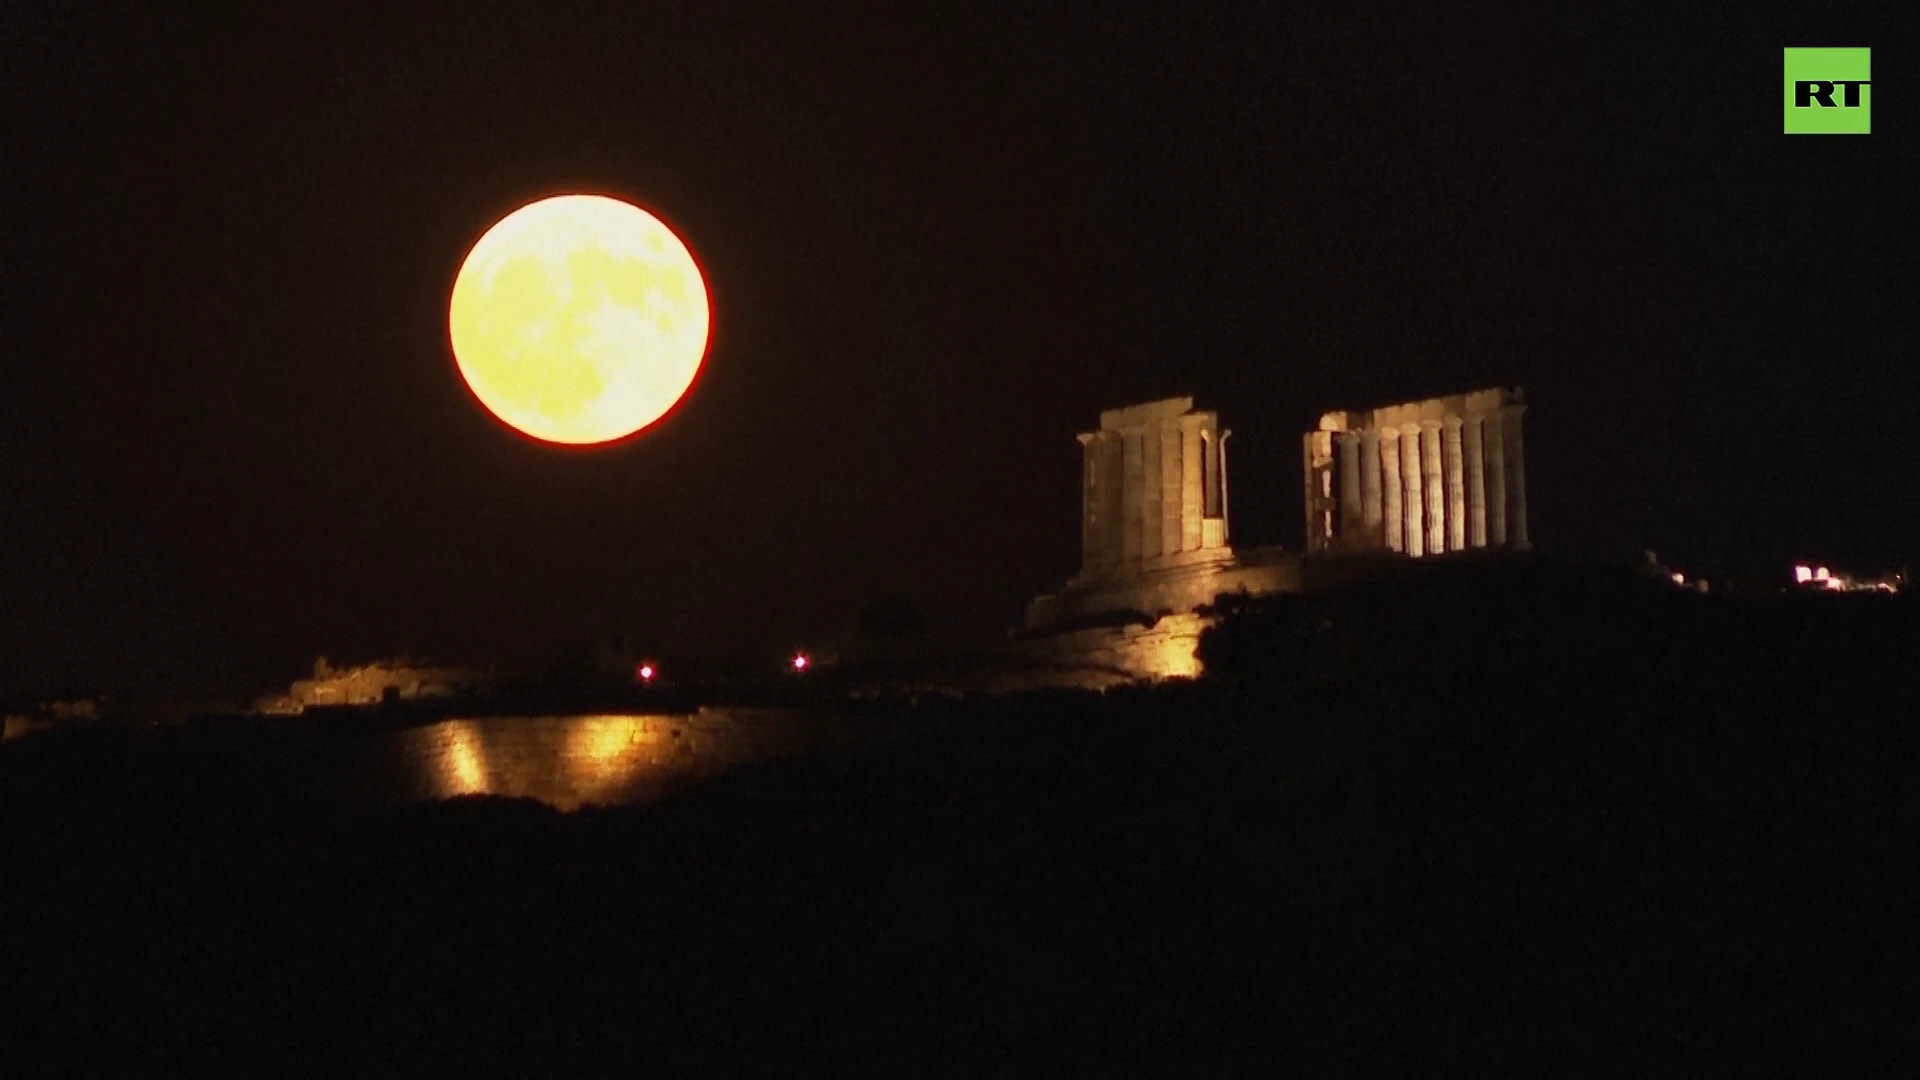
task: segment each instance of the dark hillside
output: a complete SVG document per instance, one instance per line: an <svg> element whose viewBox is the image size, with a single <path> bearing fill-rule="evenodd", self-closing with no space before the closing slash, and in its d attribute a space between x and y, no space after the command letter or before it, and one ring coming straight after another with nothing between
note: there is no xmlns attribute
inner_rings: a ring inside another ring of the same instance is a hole
<svg viewBox="0 0 1920 1080"><path fill-rule="evenodd" d="M898 705L899 740L741 770L660 805L559 814L532 802L471 797L327 826L304 821L209 758L158 807L124 776L139 763L103 744L11 746L0 757L4 801L5 1039L10 1056L90 1067L165 1061L275 1070L679 1071L828 1061L899 1070L1251 1073L1289 1062L1410 1075L1575 1061L1624 1069L1819 1071L1834 1052L1890 1049L1911 975L1916 798L1916 605L1883 597L1700 597L1625 573L1542 565L1461 571L1249 607L1205 645L1216 678L1197 686ZM55 794L20 779L26 752L98 756L98 782Z"/></svg>

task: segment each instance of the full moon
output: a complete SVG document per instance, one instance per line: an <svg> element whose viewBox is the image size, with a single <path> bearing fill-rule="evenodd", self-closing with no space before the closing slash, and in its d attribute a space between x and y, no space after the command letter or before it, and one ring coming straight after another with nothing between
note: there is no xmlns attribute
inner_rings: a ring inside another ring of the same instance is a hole
<svg viewBox="0 0 1920 1080"><path fill-rule="evenodd" d="M538 440L584 446L620 439L647 427L668 412L690 387L705 355L711 317L703 278L687 247L667 226L646 211L616 199L591 195L562 195L527 204L494 224L468 253L453 286L449 314L451 345L463 379L482 404L504 423Z"/></svg>

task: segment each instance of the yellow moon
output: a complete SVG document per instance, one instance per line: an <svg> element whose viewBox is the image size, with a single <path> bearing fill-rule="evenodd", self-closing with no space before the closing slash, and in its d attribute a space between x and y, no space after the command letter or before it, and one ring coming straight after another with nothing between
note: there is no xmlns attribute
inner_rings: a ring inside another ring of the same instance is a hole
<svg viewBox="0 0 1920 1080"><path fill-rule="evenodd" d="M689 389L706 353L711 315L703 278L688 248L667 226L646 211L616 199L591 195L563 195L536 201L509 214L489 229L467 255L453 287L448 318L452 348L463 379L482 404L504 423L538 440L575 445L604 443L634 434L665 415Z"/></svg>

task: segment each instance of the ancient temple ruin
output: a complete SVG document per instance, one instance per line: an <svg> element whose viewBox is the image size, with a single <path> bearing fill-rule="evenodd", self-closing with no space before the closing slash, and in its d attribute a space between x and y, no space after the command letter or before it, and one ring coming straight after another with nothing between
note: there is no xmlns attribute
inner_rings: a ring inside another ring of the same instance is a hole
<svg viewBox="0 0 1920 1080"><path fill-rule="evenodd" d="M1181 397L1102 412L1098 430L1077 436L1083 452L1082 495L1083 579L1133 575L1147 570L1214 560L1231 555L1228 547L1225 443L1231 432L1220 429L1214 411L1194 411L1192 397Z"/></svg>
<svg viewBox="0 0 1920 1080"><path fill-rule="evenodd" d="M1327 413L1304 439L1306 541L1304 553L1268 547L1237 552L1230 546L1227 431L1214 411L1196 411L1189 396L1102 411L1098 430L1081 434L1082 566L1060 591L1034 598L1016 640L1025 659L1052 664L1060 682L1084 686L1200 673L1194 649L1223 597L1311 591L1394 570L1395 558L1477 550L1524 551L1529 548L1522 430L1524 394L1519 388L1494 388L1366 410Z"/></svg>
<svg viewBox="0 0 1920 1080"><path fill-rule="evenodd" d="M1102 613L1135 612L1151 616L1190 612L1209 603L1221 592L1269 588L1274 572L1268 564L1236 556L1229 543L1229 492L1226 445L1231 432L1220 427L1217 412L1194 410L1192 397L1178 397L1101 412L1099 429L1078 436L1082 449L1082 567L1062 591L1036 598L1028 609L1028 627L1059 625Z"/></svg>
<svg viewBox="0 0 1920 1080"><path fill-rule="evenodd" d="M1525 396L1520 388L1495 388L1367 410L1326 413L1304 440L1307 554L1386 550L1416 557L1485 548L1525 551L1529 548L1522 423Z"/></svg>

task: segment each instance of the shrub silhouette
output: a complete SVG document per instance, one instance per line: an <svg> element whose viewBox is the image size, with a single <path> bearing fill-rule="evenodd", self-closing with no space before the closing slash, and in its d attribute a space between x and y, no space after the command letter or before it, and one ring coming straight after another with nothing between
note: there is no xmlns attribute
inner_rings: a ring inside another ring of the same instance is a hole
<svg viewBox="0 0 1920 1080"><path fill-rule="evenodd" d="M859 637L889 639L918 636L925 631L925 620L919 608L909 600L897 595L887 595L868 604L859 612L856 628Z"/></svg>

